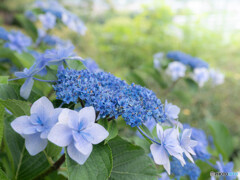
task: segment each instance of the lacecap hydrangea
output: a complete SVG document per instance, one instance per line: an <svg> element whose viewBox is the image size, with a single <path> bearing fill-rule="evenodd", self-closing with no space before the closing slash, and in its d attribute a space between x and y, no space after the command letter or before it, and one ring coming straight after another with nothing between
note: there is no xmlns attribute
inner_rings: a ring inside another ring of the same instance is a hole
<svg viewBox="0 0 240 180"><path fill-rule="evenodd" d="M93 106L98 113L101 118L109 117L110 118L116 118L122 116L128 125L131 125L132 127L140 125L149 119L154 118L158 122L164 122L166 118L161 100L157 98L154 92L146 88L133 84L129 85L124 81L116 77L110 73L103 72L93 73L85 69L85 70L78 71L71 69L67 69L58 72L58 80L54 88L56 92L57 98L63 100L64 103L68 103L72 102L76 103L80 100L85 102L85 106Z"/></svg>

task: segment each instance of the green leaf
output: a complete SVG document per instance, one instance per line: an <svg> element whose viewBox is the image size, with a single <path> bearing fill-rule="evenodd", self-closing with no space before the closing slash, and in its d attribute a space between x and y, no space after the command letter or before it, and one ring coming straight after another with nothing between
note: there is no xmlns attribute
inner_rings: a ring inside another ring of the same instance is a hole
<svg viewBox="0 0 240 180"><path fill-rule="evenodd" d="M0 147L1 147L3 135L4 127L4 117L5 111L4 106L1 105L1 102L0 104Z"/></svg>
<svg viewBox="0 0 240 180"><path fill-rule="evenodd" d="M14 131L10 125L11 121L9 118L5 120L4 124L5 126L4 131L4 135L6 144L9 149L11 158L9 158L13 160L13 167L12 174L13 172L13 177L12 179L24 180L28 180L32 179L50 167L50 166L46 157L44 153L42 152L34 156L29 155L25 147L24 140L21 136Z"/></svg>
<svg viewBox="0 0 240 180"><path fill-rule="evenodd" d="M117 125L115 120L108 121L107 119L101 119L97 121L99 122L98 123L104 127L109 133L109 136L105 139L104 144L105 144L110 140L114 138L118 135L118 130Z"/></svg>
<svg viewBox="0 0 240 180"><path fill-rule="evenodd" d="M113 167L111 175L111 179L120 180L156 180L157 178L157 171L155 165L151 159L145 152L141 147L132 144L123 139L118 136L117 137L113 139L108 142L112 150L113 160Z"/></svg>
<svg viewBox="0 0 240 180"><path fill-rule="evenodd" d="M188 86L190 86L192 90L197 91L198 89L198 85L193 79L189 78L184 78L184 79Z"/></svg>
<svg viewBox="0 0 240 180"><path fill-rule="evenodd" d="M9 179L3 170L0 168L0 179L3 180L9 180Z"/></svg>
<svg viewBox="0 0 240 180"><path fill-rule="evenodd" d="M86 69L86 68L83 63L79 60L66 60L69 68L72 69L79 70Z"/></svg>
<svg viewBox="0 0 240 180"><path fill-rule="evenodd" d="M211 131L214 141L214 143L218 152L222 154L225 160L229 160L229 158L232 153L234 149L233 148L233 141L232 137L229 132L225 125L222 123L221 122L208 119L207 122L208 125Z"/></svg>
<svg viewBox="0 0 240 180"><path fill-rule="evenodd" d="M16 19L20 24L26 31L31 37L34 41L36 40L38 36L38 32L37 29L33 23L23 15L22 14L18 14L17 16L16 14Z"/></svg>
<svg viewBox="0 0 240 180"><path fill-rule="evenodd" d="M0 84L8 84L8 77L10 76L0 76Z"/></svg>
<svg viewBox="0 0 240 180"><path fill-rule="evenodd" d="M35 59L31 54L24 52L23 52L20 54L16 52L13 52L14 55L18 60L24 68L29 68L34 64L35 60Z"/></svg>
<svg viewBox="0 0 240 180"><path fill-rule="evenodd" d="M112 167L112 156L110 147L106 144L100 143L102 144L94 145L93 150L91 154L87 160L83 165L80 165L73 160L66 153L66 160L68 172L69 180L80 180L78 179L85 180L105 180L109 178L111 173Z"/></svg>
<svg viewBox="0 0 240 180"><path fill-rule="evenodd" d="M57 146L54 144L50 142L48 142L48 144L45 150L46 154L51 157L54 158L58 157L62 150L62 147Z"/></svg>
<svg viewBox="0 0 240 180"><path fill-rule="evenodd" d="M153 135L152 134L149 130L145 125L141 125L142 128L141 128L147 135L153 139L154 139ZM138 130L142 136L143 136L145 140L151 144L152 143L150 139L145 136L142 132Z"/></svg>
<svg viewBox="0 0 240 180"><path fill-rule="evenodd" d="M0 57L4 58L8 58L9 59L18 67L22 67L22 64L21 63L11 50L7 48L1 47L0 50Z"/></svg>
<svg viewBox="0 0 240 180"><path fill-rule="evenodd" d="M138 84L142 86L146 86L146 84L140 75L137 74L139 73L132 71L130 71L126 76L127 80L131 83L133 83Z"/></svg>
<svg viewBox="0 0 240 180"><path fill-rule="evenodd" d="M13 99L5 100L1 100L0 98L0 103L4 106L12 113L13 113L13 115L17 117L20 116L25 115L29 115L30 113L30 103L25 101L17 100Z"/></svg>

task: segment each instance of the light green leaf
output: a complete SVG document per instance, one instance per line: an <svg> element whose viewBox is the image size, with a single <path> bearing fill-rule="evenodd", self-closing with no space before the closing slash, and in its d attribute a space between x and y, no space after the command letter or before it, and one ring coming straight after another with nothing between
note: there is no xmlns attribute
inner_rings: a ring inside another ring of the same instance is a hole
<svg viewBox="0 0 240 180"><path fill-rule="evenodd" d="M69 68L72 69L79 70L86 69L86 68L83 63L79 60L66 60L67 63Z"/></svg>
<svg viewBox="0 0 240 180"><path fill-rule="evenodd" d="M229 158L233 151L233 141L232 137L229 132L229 131L224 124L218 121L208 119L207 122L208 125L211 131L214 141L214 143L218 152L222 154L225 160L229 160Z"/></svg>
<svg viewBox="0 0 240 180"><path fill-rule="evenodd" d="M24 68L29 68L33 65L35 61L34 57L30 54L25 52L23 52L20 54L16 52L13 52L14 55L18 60Z"/></svg>
<svg viewBox="0 0 240 180"><path fill-rule="evenodd" d="M9 180L9 179L3 170L0 168L0 180Z"/></svg>
<svg viewBox="0 0 240 180"><path fill-rule="evenodd" d="M94 145L93 150L91 154L87 160L83 165L80 165L73 160L66 153L66 159L68 171L69 180L80 180L78 179L85 180L105 180L109 178L111 173L112 167L112 156L110 147L106 144L106 146L102 143L98 145Z"/></svg>
<svg viewBox="0 0 240 180"><path fill-rule="evenodd" d="M4 116L5 110L3 104L2 106L0 102L0 147L1 147L3 135L4 127Z"/></svg>
<svg viewBox="0 0 240 180"><path fill-rule="evenodd" d="M109 135L105 140L104 142L105 144L110 140L114 138L118 135L118 131L116 121L114 120L109 121L106 119L101 119L97 122L104 127L109 133Z"/></svg>
<svg viewBox="0 0 240 180"><path fill-rule="evenodd" d="M0 76L0 84L8 84L8 77L10 76Z"/></svg>
<svg viewBox="0 0 240 180"><path fill-rule="evenodd" d="M10 125L11 121L9 118L5 120L4 124L5 126L4 131L4 135L6 144L9 149L10 153L10 156L13 161L13 169L12 171L13 175L12 179L24 180L28 180L32 179L50 167L50 166L46 157L43 152L40 153L34 156L29 155L25 147L24 140L21 136L14 131Z"/></svg>
<svg viewBox="0 0 240 180"><path fill-rule="evenodd" d="M12 113L13 113L13 115L17 117L20 116L25 115L29 115L30 113L30 103L25 101L17 100L13 99L5 100L1 100L0 98L0 103L4 106Z"/></svg>
<svg viewBox="0 0 240 180"><path fill-rule="evenodd" d="M108 143L112 150L113 160L113 167L111 175L111 179L120 180L156 180L157 178L157 171L155 165L148 155L145 152L141 147L134 145L124 140L118 136L117 137L109 141Z"/></svg>

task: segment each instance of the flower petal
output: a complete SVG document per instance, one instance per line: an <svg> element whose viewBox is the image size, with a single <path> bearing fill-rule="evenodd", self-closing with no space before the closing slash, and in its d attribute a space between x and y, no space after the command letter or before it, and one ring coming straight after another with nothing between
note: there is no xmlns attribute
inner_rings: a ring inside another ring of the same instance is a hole
<svg viewBox="0 0 240 180"><path fill-rule="evenodd" d="M59 123L55 125L51 130L48 136L48 139L55 144L61 147L64 147L69 145L72 141L73 140L72 135L72 131L68 126L61 124L60 125Z"/></svg>
<svg viewBox="0 0 240 180"><path fill-rule="evenodd" d="M79 113L79 118L80 122L82 118L83 119L89 123L92 123L90 122L94 123L95 121L95 119L96 117L94 108L92 106L90 107L86 107L80 110Z"/></svg>
<svg viewBox="0 0 240 180"><path fill-rule="evenodd" d="M68 113L68 126L73 129L78 130L79 130L79 116L78 112L74 111L75 110L70 110Z"/></svg>
<svg viewBox="0 0 240 180"><path fill-rule="evenodd" d="M67 108L63 109L58 118L59 123L64 124L68 126L69 117L68 113L69 115L70 109L65 109Z"/></svg>
<svg viewBox="0 0 240 180"><path fill-rule="evenodd" d="M40 118L43 123L48 120L48 118L51 113L54 109L54 108L52 104L48 99L49 98L43 97L41 97L41 98L34 102L31 108L31 114L37 114L39 118Z"/></svg>
<svg viewBox="0 0 240 180"><path fill-rule="evenodd" d="M28 149L29 154L33 156L44 150L46 148L48 141L47 139L42 139L41 140L40 135L39 133L35 133L37 134L29 135L25 136L25 144L27 151Z"/></svg>
<svg viewBox="0 0 240 180"><path fill-rule="evenodd" d="M28 98L30 95L34 82L33 78L31 77L29 78L27 78L22 86L21 85L20 92L20 96L24 98L24 99L28 99Z"/></svg>
<svg viewBox="0 0 240 180"><path fill-rule="evenodd" d="M162 125L161 127L158 123L156 127L157 131L157 134L158 138L162 141L164 137L163 134L164 134L163 131Z"/></svg>
<svg viewBox="0 0 240 180"><path fill-rule="evenodd" d="M18 133L21 134L23 134L24 129L28 127L31 127L30 121L30 117L28 116L21 116L17 118L13 121L11 123L12 128Z"/></svg>
<svg viewBox="0 0 240 180"><path fill-rule="evenodd" d="M83 133L83 135L87 140L93 144L97 144L101 142L108 137L109 134L107 130L102 126L96 123L92 123L91 126L89 126L81 132L87 133L85 134L89 134L89 136L85 136Z"/></svg>
<svg viewBox="0 0 240 180"><path fill-rule="evenodd" d="M76 147L75 147L73 143L69 145L67 149L68 154L70 157L72 159L77 162L77 163L81 165L85 163L85 162L88 158L91 153L90 151L90 153L85 155L78 151Z"/></svg>

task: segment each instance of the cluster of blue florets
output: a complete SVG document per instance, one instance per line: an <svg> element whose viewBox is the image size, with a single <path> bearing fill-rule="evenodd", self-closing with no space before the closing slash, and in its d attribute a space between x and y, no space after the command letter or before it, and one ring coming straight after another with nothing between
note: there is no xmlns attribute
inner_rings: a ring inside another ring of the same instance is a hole
<svg viewBox="0 0 240 180"><path fill-rule="evenodd" d="M184 53L180 51L172 51L168 52L166 56L170 59L176 61L180 62L186 65L188 65L192 68L194 69L197 68L208 68L209 66L207 62L203 61L203 60Z"/></svg>
<svg viewBox="0 0 240 180"><path fill-rule="evenodd" d="M57 98L63 100L64 103L69 103L71 102L78 103L80 100L85 102L85 106L93 106L101 118L117 118L120 116L122 116L128 125L132 126L132 127L141 125L144 122L153 117L156 121L161 122L165 121L165 116L162 103L156 96L154 92L146 88L133 84L129 85L124 81L116 77L110 73L103 72L93 73L85 69L85 70L78 71L71 69L66 69L59 72L57 76L58 76L58 81L54 88L56 92Z"/></svg>
<svg viewBox="0 0 240 180"><path fill-rule="evenodd" d="M187 176L189 176L189 179L192 180L197 180L199 178L201 171L199 167L194 163L189 162L185 156L184 158L186 163L183 167L181 164L179 160L173 157L172 161L171 162L171 173L175 175L176 179L180 179L180 177Z"/></svg>

